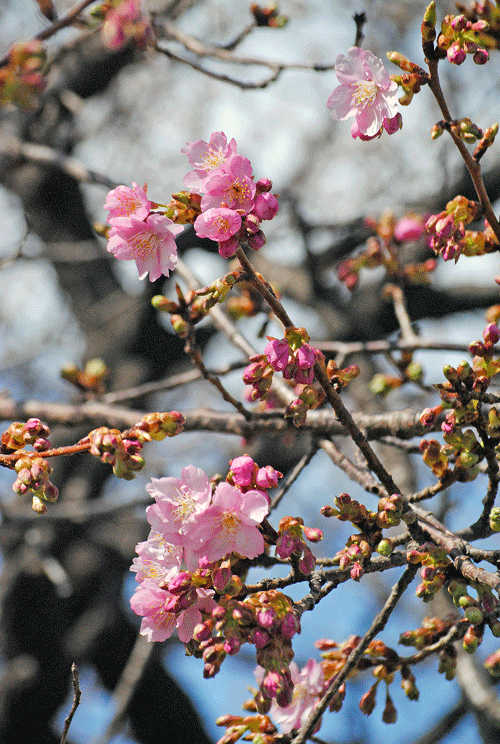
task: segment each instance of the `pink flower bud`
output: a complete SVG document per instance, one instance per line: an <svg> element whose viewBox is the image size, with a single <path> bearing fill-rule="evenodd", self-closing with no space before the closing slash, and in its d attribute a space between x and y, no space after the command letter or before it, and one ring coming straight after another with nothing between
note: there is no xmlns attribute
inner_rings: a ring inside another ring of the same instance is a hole
<svg viewBox="0 0 500 744"><path fill-rule="evenodd" d="M276 199L275 195L269 192L258 194L252 212L261 220L272 220L276 215L279 208L278 200Z"/></svg>
<svg viewBox="0 0 500 744"><path fill-rule="evenodd" d="M451 45L447 51L447 57L449 62L453 64L460 65L465 61L466 57L466 52L456 43Z"/></svg>
<svg viewBox="0 0 500 744"><path fill-rule="evenodd" d="M259 179L256 183L256 187L257 193L269 192L271 190L272 186L272 181L268 178L263 178Z"/></svg>
<svg viewBox="0 0 500 744"><path fill-rule="evenodd" d="M305 342L295 353L295 359L297 366L301 369L308 369L314 366L316 359L316 353L314 348Z"/></svg>
<svg viewBox="0 0 500 744"><path fill-rule="evenodd" d="M251 235L248 239L248 244L251 249L256 251L263 247L266 243L266 239L264 234L262 230L258 230L255 234Z"/></svg>
<svg viewBox="0 0 500 744"><path fill-rule="evenodd" d="M239 240L235 236L231 236L228 240L220 241L218 246L219 254L224 258L229 258L233 256L236 252L239 247Z"/></svg>
<svg viewBox="0 0 500 744"><path fill-rule="evenodd" d="M238 486L249 486L253 483L254 475L257 470L257 465L250 456L245 454L230 461L231 472L234 483Z"/></svg>
<svg viewBox="0 0 500 744"><path fill-rule="evenodd" d="M255 481L256 485L259 489L264 489L273 488L277 487L278 479L283 477L282 473L276 470L271 466L266 466L259 469L255 477Z"/></svg>
<svg viewBox="0 0 500 744"><path fill-rule="evenodd" d="M269 363L275 371L284 371L287 365L290 357L290 349L288 341L285 339L277 340L279 339L269 338L269 342L266 346L264 352L268 359Z"/></svg>
<svg viewBox="0 0 500 744"><path fill-rule="evenodd" d="M394 229L394 238L401 242L410 242L419 239L424 232L425 227L422 220L410 217L404 217L398 221Z"/></svg>

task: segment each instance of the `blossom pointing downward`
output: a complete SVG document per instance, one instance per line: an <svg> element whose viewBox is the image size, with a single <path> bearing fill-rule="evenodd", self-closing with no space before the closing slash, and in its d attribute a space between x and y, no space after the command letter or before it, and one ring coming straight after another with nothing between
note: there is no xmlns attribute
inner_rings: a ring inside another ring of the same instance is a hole
<svg viewBox="0 0 500 744"><path fill-rule="evenodd" d="M327 106L331 111L332 118L342 120L355 116L355 121L351 128L351 135L365 140L380 136L384 127L390 135L401 127L401 117L397 110L397 83L391 80L380 59L368 51L352 46L348 52L348 56L338 55L335 66L335 72L340 84L332 93L328 99Z"/></svg>

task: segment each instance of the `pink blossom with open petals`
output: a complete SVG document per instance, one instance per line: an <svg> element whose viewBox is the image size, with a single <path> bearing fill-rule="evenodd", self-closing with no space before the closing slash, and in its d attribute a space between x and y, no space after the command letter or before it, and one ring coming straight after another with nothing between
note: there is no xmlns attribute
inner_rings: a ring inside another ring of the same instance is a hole
<svg viewBox="0 0 500 744"><path fill-rule="evenodd" d="M289 733L294 729L298 730L308 718L319 703L324 687L324 675L322 665L311 658L300 671L295 661L290 663L290 671L293 684L293 694L291 703L285 707L280 707L274 699L271 706L270 714L283 733Z"/></svg>
<svg viewBox="0 0 500 744"><path fill-rule="evenodd" d="M176 625L176 618L175 613L169 612L165 609L165 604L170 595L168 591L161 589L155 580L151 579L145 579L136 589L130 600L131 607L134 612L142 617L140 633L147 637L148 641L163 641L170 637L175 629Z"/></svg>
<svg viewBox="0 0 500 744"><path fill-rule="evenodd" d="M205 195L201 201L202 212L215 207L224 206L236 210L241 210L241 213L248 213L254 205L256 186L252 179L252 167L249 160L240 155L236 154L226 160L221 169L214 175L208 178L204 184Z"/></svg>
<svg viewBox="0 0 500 744"><path fill-rule="evenodd" d="M233 138L228 144L226 136L223 132L214 132L211 137L208 143L202 140L194 142L188 142L186 148L181 149L181 152L187 156L194 169L184 177L183 182L187 189L199 193L204 193L204 185L208 178L222 166L232 155L236 153L237 145Z"/></svg>
<svg viewBox="0 0 500 744"><path fill-rule="evenodd" d="M234 210L227 208L211 208L199 215L194 222L194 228L198 237L207 238L215 241L222 242L227 241L239 231L242 221L241 216Z"/></svg>
<svg viewBox="0 0 500 744"><path fill-rule="evenodd" d="M158 583L164 580L166 576L173 567L178 567L181 565L183 554L182 548L166 542L162 534L152 530L147 540L137 544L136 549L137 556L133 561L131 568L132 571L136 572L136 581L140 582L147 578L155 579Z"/></svg>
<svg viewBox="0 0 500 744"><path fill-rule="evenodd" d="M149 494L154 498L156 503L148 507L146 511L147 518L153 529L162 534L166 540L175 545L187 548L199 547L199 541L193 544L192 531L196 519L201 512L208 508L211 497L211 488L208 476L200 469L190 465L181 471L181 478L167 477L152 480L146 487Z"/></svg>
<svg viewBox="0 0 500 744"><path fill-rule="evenodd" d="M174 223L166 216L159 214L151 214L144 220L140 219L133 213L128 217L118 217L114 218L109 237L107 248L118 260L135 260L139 274L139 278L143 279L149 273L149 281L154 281L163 275L168 276L170 271L175 268L177 261L177 248L174 236L183 231L183 227Z"/></svg>
<svg viewBox="0 0 500 744"><path fill-rule="evenodd" d="M166 589L162 589L154 579L145 579L136 589L130 600L131 607L134 612L142 617L140 633L147 637L148 641L163 641L170 637L176 628L181 641L187 644L193 637L193 631L195 627L202 619L201 610L209 612L217 605L212 598L215 591L197 588L194 593L194 599L187 608L177 612L172 612L167 608L171 605L175 606L177 598ZM169 575L173 578L178 569L174 568Z"/></svg>
<svg viewBox="0 0 500 744"><path fill-rule="evenodd" d="M133 214L140 220L146 219L151 209L151 203L147 196L147 185L143 188L139 187L135 182L132 182L132 188L127 186L121 185L110 191L107 196L104 208L109 210L109 222L113 225L113 220L118 217L128 217Z"/></svg>
<svg viewBox="0 0 500 744"><path fill-rule="evenodd" d="M264 551L264 541L258 527L269 511L268 499L262 492L255 490L250 490L244 493L226 482L221 482L215 490L211 506L197 517L192 538L203 540L203 545L200 551L212 563L234 552L244 557L255 558Z"/></svg>
<svg viewBox="0 0 500 744"><path fill-rule="evenodd" d="M340 84L332 93L327 102L332 118L342 120L355 116L355 136L373 137L378 135L386 120L392 120L397 114L397 83L391 80L380 59L367 50L363 50L357 47L351 47L348 52L348 56L338 55L335 66L335 72Z"/></svg>

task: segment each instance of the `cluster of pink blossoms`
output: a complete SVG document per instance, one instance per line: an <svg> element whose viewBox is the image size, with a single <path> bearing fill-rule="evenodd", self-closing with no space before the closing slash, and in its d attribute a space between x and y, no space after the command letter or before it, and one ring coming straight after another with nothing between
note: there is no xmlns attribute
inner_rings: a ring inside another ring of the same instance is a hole
<svg viewBox="0 0 500 744"><path fill-rule="evenodd" d="M104 206L109 212L108 222L111 226L108 237L107 250L120 260L135 260L139 274L139 278L143 279L149 272L149 281L154 281L163 275L168 276L170 271L175 268L177 261L177 249L174 236L183 231L182 225L178 225L163 214L153 212L154 205L147 197L147 185L142 188L132 181L132 188L121 185L109 192Z"/></svg>
<svg viewBox="0 0 500 744"><path fill-rule="evenodd" d="M237 147L234 139L228 142L224 132L214 132L208 143L202 140L187 143L187 147L181 150L187 156L194 169L185 176L184 185L192 192L202 195L201 204L202 213L195 219L194 228L199 237L210 239L219 242L219 254L225 258L233 256L241 242L247 242L252 249L257 250L265 244L265 237L260 225L262 221L273 219L278 210L278 202L276 196L271 193L272 182L265 177L254 183L251 163L248 159L237 153Z"/></svg>
<svg viewBox="0 0 500 744"><path fill-rule="evenodd" d="M142 616L141 633L151 641L162 641L169 637L176 627L181 641L186 643L192 639L195 626L216 607L213 586L220 594L228 579L226 567L221 567L221 562L233 553L245 558L255 558L264 551L264 539L258 528L268 513L270 501L265 489L275 487L281 474L271 468L258 468L250 457L244 456L231 461L230 482L220 482L213 492L207 474L192 465L182 469L181 478L167 477L153 480L146 488L156 502L147 508L147 518L152 529L147 540L137 545L133 567L139 585L131 599L132 610Z"/></svg>
<svg viewBox="0 0 500 744"><path fill-rule="evenodd" d="M347 56L338 55L335 66L335 74L341 84L331 93L326 106L331 110L331 117L341 121L354 116L355 120L351 127L352 138L359 138L366 141L381 136L383 129L390 135L402 128L402 116L397 112L398 104L398 84L390 78L383 65L382 61L369 51L351 46Z"/></svg>

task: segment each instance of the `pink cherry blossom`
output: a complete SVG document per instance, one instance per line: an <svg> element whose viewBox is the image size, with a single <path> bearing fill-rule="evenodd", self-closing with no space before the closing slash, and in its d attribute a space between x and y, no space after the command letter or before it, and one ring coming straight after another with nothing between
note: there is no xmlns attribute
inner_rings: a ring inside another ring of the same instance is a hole
<svg viewBox="0 0 500 744"><path fill-rule="evenodd" d="M146 486L147 491L155 500L155 504L147 508L146 513L149 522L154 529L163 535L165 539L175 545L190 549L200 547L200 541L193 542L192 532L197 516L209 507L211 496L210 482L206 474L199 468L189 465L181 471L181 478L167 477L159 479L152 479L151 483Z"/></svg>
<svg viewBox="0 0 500 744"><path fill-rule="evenodd" d="M356 132L353 136L365 136L371 138L378 135L384 123L384 119L390 120L397 115L397 83L391 80L383 65L382 61L369 51L355 47L351 47L348 52L348 56L338 55L335 66L335 72L340 84L330 95L327 105L331 112L332 118L342 120L355 116Z"/></svg>
<svg viewBox="0 0 500 744"><path fill-rule="evenodd" d="M236 210L241 210L241 213L249 213L253 206L256 189L255 184L252 180L252 167L250 161L240 155L236 154L226 160L219 172L208 178L204 184L205 195L201 201L201 207L203 212L211 208L224 206Z"/></svg>
<svg viewBox="0 0 500 744"><path fill-rule="evenodd" d="M163 581L170 570L174 567L179 567L181 563L183 555L182 548L166 542L162 534L152 530L147 541L141 542L136 546L137 557L133 561L131 568L132 571L136 572L136 580L140 582L147 578L155 579L158 582Z"/></svg>
<svg viewBox="0 0 500 744"><path fill-rule="evenodd" d="M196 524L193 533L193 539L199 538L204 542L200 551L209 561L214 562L234 552L244 557L255 558L264 551L264 541L258 527L267 514L269 509L268 499L262 492L255 490L250 490L244 493L226 482L221 482L215 490L211 506L201 514L197 515Z"/></svg>
<svg viewBox="0 0 500 744"><path fill-rule="evenodd" d="M114 218L107 247L108 251L114 254L118 260L135 260L139 274L139 278L143 279L149 272L149 281L154 281L163 275L168 276L170 271L175 268L177 261L177 249L174 236L183 231L183 226L174 223L166 216L159 214L151 214L144 220L140 219L133 213L128 217L118 217Z"/></svg>
<svg viewBox="0 0 500 744"><path fill-rule="evenodd" d="M283 733L289 733L295 729L300 729L301 725L306 721L318 704L324 688L324 677L322 665L311 658L304 667L299 671L297 664L293 660L290 664L291 677L294 685L292 701L287 707L281 707L273 700L270 713L273 719L280 727Z"/></svg>
<svg viewBox="0 0 500 744"><path fill-rule="evenodd" d="M174 613L168 612L165 608L165 604L169 596L169 592L160 588L155 580L151 579L145 579L136 589L130 600L131 607L134 612L142 617L140 634L146 636L149 641L163 641L170 637L176 626L176 617Z"/></svg>
<svg viewBox="0 0 500 744"><path fill-rule="evenodd" d="M104 208L109 210L109 222L113 225L113 220L118 217L128 217L134 214L138 219L142 220L146 219L151 209L151 203L147 197L147 186L145 185L144 189L140 187L134 182L132 182L132 188L121 185L110 191L107 196Z"/></svg>
<svg viewBox="0 0 500 744"><path fill-rule="evenodd" d="M241 216L234 210L227 208L211 208L199 215L194 222L194 227L196 234L200 237L208 238L218 242L222 242L226 241L237 233L241 226Z"/></svg>
<svg viewBox="0 0 500 744"><path fill-rule="evenodd" d="M176 628L181 641L187 644L193 637L193 631L195 627L202 619L201 610L209 612L217 605L212 598L214 591L199 588L195 590L189 606L179 612L168 611L169 606L176 606L178 598L166 589L162 589L153 579L145 579L137 588L130 601L131 607L134 612L142 617L140 633L147 637L148 641L163 641L170 637ZM169 575L173 578L178 569L174 568Z"/></svg>
<svg viewBox="0 0 500 744"><path fill-rule="evenodd" d="M204 185L208 178L221 168L227 159L236 153L237 145L233 138L228 145L226 135L222 132L214 132L211 136L209 143L202 140L194 142L188 142L186 148L181 149L182 153L188 156L189 161L195 168L183 178L183 182L187 189L199 193L204 193Z"/></svg>

